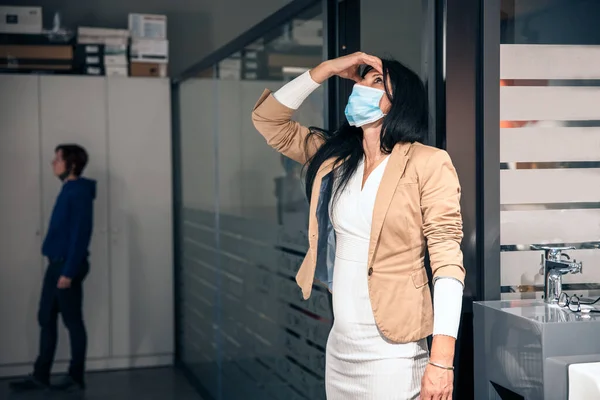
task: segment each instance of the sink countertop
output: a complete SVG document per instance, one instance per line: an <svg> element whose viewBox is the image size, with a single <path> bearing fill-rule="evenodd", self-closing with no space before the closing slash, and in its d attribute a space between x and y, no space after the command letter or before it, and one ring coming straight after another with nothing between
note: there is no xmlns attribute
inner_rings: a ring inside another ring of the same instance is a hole
<svg viewBox="0 0 600 400"><path fill-rule="evenodd" d="M591 313L573 312L566 308L555 305L547 304L540 300L502 300L496 301L475 302L474 303L495 310L505 312L515 316L527 319L533 322L548 324L553 323L591 322L600 322L600 313Z"/></svg>
<svg viewBox="0 0 600 400"><path fill-rule="evenodd" d="M474 316L475 390L477 400L495 399L496 386L500 386L520 395L529 400L563 400L567 398L568 376L566 363L554 365L559 357L573 357L570 364L590 354L600 354L600 342L597 338L600 331L600 313L577 313L556 305L549 305L538 299L475 302L473 306ZM554 364L548 365L551 357Z"/></svg>

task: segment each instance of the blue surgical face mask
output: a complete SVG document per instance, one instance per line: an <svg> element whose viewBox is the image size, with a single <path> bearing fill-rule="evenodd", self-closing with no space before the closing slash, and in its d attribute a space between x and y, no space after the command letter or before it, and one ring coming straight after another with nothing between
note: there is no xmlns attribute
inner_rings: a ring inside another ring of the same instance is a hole
<svg viewBox="0 0 600 400"><path fill-rule="evenodd" d="M385 116L385 115L379 106L381 99L386 91L356 84L354 86L346 107L345 112L346 117L350 125L360 127L379 120Z"/></svg>

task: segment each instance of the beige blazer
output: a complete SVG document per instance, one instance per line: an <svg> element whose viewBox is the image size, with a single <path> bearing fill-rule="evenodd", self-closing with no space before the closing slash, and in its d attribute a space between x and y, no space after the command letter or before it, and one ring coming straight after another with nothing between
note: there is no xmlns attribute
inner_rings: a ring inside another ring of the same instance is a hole
<svg viewBox="0 0 600 400"><path fill-rule="evenodd" d="M378 328L390 341L401 343L414 342L433 333L433 313L431 297L424 260L427 245L434 280L441 277L452 277L464 284L465 272L460 244L463 236L460 206L460 187L457 175L449 156L445 151L420 144L400 143L393 149L378 191L373 213L368 262L365 272L368 276L370 299ZM332 178L333 160L329 160L322 165L316 176L310 201L309 234L309 249L296 277L304 298L309 299L313 284L317 279L326 285L332 283L333 267L326 262L332 258L331 240L326 236L333 235L326 205L331 197L330 182ZM267 89L259 99L252 113L253 124L275 150L300 163L305 163L317 150L321 144L317 138L306 144L309 129L290 119L294 111L279 103Z"/></svg>

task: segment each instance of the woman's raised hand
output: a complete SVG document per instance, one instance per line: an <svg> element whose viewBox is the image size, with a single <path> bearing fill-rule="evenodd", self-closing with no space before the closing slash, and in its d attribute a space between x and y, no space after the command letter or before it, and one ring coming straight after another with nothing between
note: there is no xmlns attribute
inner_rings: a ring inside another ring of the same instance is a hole
<svg viewBox="0 0 600 400"><path fill-rule="evenodd" d="M366 64L372 67L377 71L382 73L382 61L377 57L361 52L356 52L356 53L325 61L310 71L311 78L318 83L322 83L332 76L336 75L342 78L352 80L356 82L360 81L361 77L359 73L359 67Z"/></svg>

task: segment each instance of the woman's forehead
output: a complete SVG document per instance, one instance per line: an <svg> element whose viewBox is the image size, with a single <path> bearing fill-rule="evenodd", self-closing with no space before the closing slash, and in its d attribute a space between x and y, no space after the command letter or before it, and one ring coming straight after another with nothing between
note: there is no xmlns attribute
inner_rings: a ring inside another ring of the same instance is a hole
<svg viewBox="0 0 600 400"><path fill-rule="evenodd" d="M375 75L381 75L379 72L372 67L367 65L364 69L361 75L363 78L364 79L369 78L367 77L372 77Z"/></svg>

